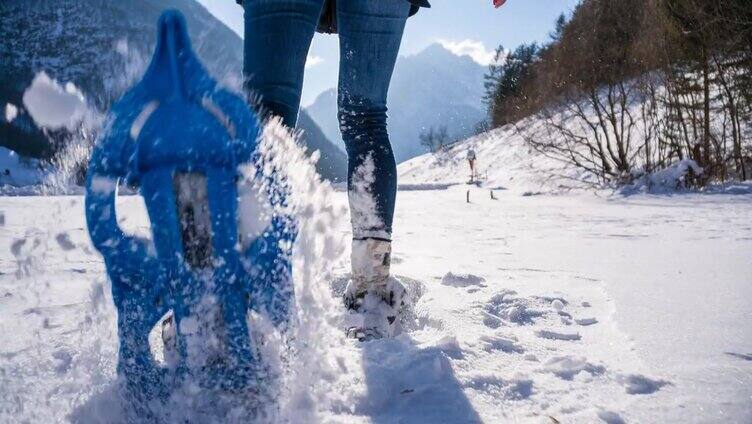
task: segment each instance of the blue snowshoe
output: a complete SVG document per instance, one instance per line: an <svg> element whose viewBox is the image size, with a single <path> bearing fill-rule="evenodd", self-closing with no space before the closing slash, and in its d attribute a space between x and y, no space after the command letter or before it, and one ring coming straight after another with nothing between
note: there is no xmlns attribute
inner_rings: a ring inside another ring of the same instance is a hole
<svg viewBox="0 0 752 424"><path fill-rule="evenodd" d="M86 219L92 242L104 258L118 315L119 354L117 372L131 394L142 404L169 397L172 390L189 380L203 388L233 392L254 391L266 374L247 317L252 310L283 329L288 325L293 296L290 257L295 231L291 217L274 211L285 204L285 185L277 175L262 175L264 160L257 147L261 123L243 98L219 87L199 62L191 48L184 18L178 11L167 11L160 17L155 54L143 78L113 106L104 134L93 151L86 182ZM119 228L115 205L118 186L137 187L144 200L151 223L152 240L144 240L126 234ZM168 349L172 346L174 361L168 366L157 363L149 346L149 334L170 313ZM245 216L238 211L250 211L258 216ZM249 190L255 194L243 197Z"/></svg>

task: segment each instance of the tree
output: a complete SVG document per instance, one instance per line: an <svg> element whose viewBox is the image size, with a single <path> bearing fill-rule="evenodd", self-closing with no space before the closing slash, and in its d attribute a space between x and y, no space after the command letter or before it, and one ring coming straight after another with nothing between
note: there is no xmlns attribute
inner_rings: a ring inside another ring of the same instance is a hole
<svg viewBox="0 0 752 424"><path fill-rule="evenodd" d="M483 100L489 109L489 116L491 116L491 110L492 106L495 102L496 95L499 83L503 75L503 67L507 53L502 45L499 45L495 51L494 59L490 65L488 71L484 76L484 87L485 91Z"/></svg>
<svg viewBox="0 0 752 424"><path fill-rule="evenodd" d="M446 126L441 126L437 129L431 128L420 133L420 144L426 148L430 152L435 154L443 149L450 141L447 128Z"/></svg>
<svg viewBox="0 0 752 424"><path fill-rule="evenodd" d="M524 83L529 79L540 49L536 43L520 45L512 52L507 55L501 64L492 65L486 77L487 83L486 87L487 91L486 99L489 109L489 114L492 126L497 127L513 121L520 116L520 105L526 102L525 92L523 90ZM497 60L501 58L503 50L501 46L497 50Z"/></svg>
<svg viewBox="0 0 752 424"><path fill-rule="evenodd" d="M531 145L546 154L566 161L600 176L602 182L626 182L643 173L656 172L681 160L692 159L704 169L697 184L730 178L749 179L752 147L748 135L752 126L752 0L582 0L569 18L562 15L557 19L548 43L542 46L521 46L508 54L500 47L497 51L497 62L490 67L486 80L486 96L491 126L496 127L532 115L537 118L516 126Z"/></svg>
<svg viewBox="0 0 752 424"><path fill-rule="evenodd" d="M558 42L562 39L567 23L566 15L562 12L557 18L554 25L554 30L549 35L551 40L551 44L554 44Z"/></svg>

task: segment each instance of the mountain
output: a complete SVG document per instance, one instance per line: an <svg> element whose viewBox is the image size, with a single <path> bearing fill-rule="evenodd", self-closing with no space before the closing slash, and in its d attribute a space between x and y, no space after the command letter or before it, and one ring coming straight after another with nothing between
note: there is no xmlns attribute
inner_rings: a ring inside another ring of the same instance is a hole
<svg viewBox="0 0 752 424"><path fill-rule="evenodd" d="M298 129L302 131L302 137L305 141L308 151L311 152L318 150L320 153L320 157L317 163L317 170L321 177L332 182L342 182L346 180L347 172L347 159L345 153L336 147L326 136L322 130L305 110L301 110L298 119Z"/></svg>
<svg viewBox="0 0 752 424"><path fill-rule="evenodd" d="M421 132L428 129L445 126L453 139L465 137L473 133L478 123L485 119L485 110L481 100L483 95L483 77L487 69L476 63L468 56L457 56L438 44L433 44L416 55L400 57L397 62L391 84L388 101L388 126L391 140L397 161L401 162L426 152L419 139ZM319 95L314 103L306 109L311 116L319 125L329 139L337 141L338 146L343 147L336 116L336 90L330 89Z"/></svg>
<svg viewBox="0 0 752 424"><path fill-rule="evenodd" d="M24 106L22 95L37 74L42 71L62 84L72 83L81 91L93 109L104 112L138 77L147 64L156 40L156 23L161 12L168 8L178 9L185 15L194 48L210 72L221 81L236 80L242 69L243 40L194 0L123 0L119 1L97 0L1 0L0 6L0 111L13 110L13 115L0 113L0 145L30 157L49 158L59 146L49 140L66 140L65 130L40 130ZM331 177L333 170L344 168L345 156L331 153L336 150L317 127L303 126L309 150L322 150L321 171ZM312 125L312 121L303 119L302 125Z"/></svg>
<svg viewBox="0 0 752 424"><path fill-rule="evenodd" d="M345 152L345 147L341 137L340 128L337 115L337 89L328 89L317 96L313 104L303 109L316 123L328 139L334 141L334 143L341 151Z"/></svg>

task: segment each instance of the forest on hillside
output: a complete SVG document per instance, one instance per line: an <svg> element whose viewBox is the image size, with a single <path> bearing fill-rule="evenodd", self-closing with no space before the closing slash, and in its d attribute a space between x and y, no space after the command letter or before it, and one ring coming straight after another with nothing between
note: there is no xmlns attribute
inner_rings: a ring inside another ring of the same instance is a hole
<svg viewBox="0 0 752 424"><path fill-rule="evenodd" d="M486 98L491 126L539 124L537 129L524 128L527 141L537 150L592 172L603 182L629 183L644 175L649 175L680 163L689 163L687 181L700 187L712 182L750 179L752 169L752 0L583 0L569 17L560 16L548 43L522 45L510 50L500 47L486 77Z"/></svg>

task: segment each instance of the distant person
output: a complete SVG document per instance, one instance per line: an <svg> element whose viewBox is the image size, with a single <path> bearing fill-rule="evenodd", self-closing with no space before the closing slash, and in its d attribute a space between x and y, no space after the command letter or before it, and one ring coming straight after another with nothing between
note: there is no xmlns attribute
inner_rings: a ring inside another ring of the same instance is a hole
<svg viewBox="0 0 752 424"><path fill-rule="evenodd" d="M363 317L363 324L348 330L348 334L359 339L391 337L398 323L397 316L405 289L401 283L390 276L392 228L397 188L396 163L387 130L387 94L407 19L422 7L431 7L427 0L237 0L245 9L244 62L245 85L250 94L259 96L262 113L280 117L284 125L294 129L298 117L305 65L314 32L339 33L340 54L338 92L338 118L348 157L348 190L351 213L352 235L351 280L345 292L344 299L347 309ZM499 8L506 0L494 0L493 4Z"/></svg>
<svg viewBox="0 0 752 424"><path fill-rule="evenodd" d="M475 168L475 163L477 158L476 155L475 151L471 148L470 148L467 153L467 159L469 164L470 170L470 182L474 182L476 173Z"/></svg>

